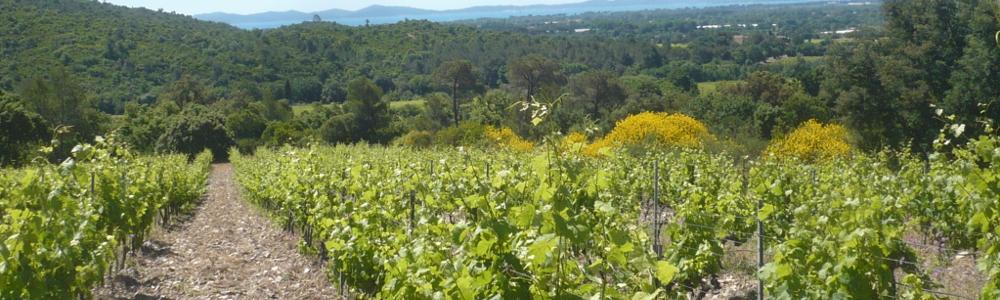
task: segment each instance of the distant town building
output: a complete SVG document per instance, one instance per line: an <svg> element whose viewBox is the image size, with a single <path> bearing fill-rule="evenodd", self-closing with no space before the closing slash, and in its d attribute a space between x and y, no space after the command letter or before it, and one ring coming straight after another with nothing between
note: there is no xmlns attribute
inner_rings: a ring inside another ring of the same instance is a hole
<svg viewBox="0 0 1000 300"><path fill-rule="evenodd" d="M822 34L836 34L840 35L853 33L857 31L857 29L852 27L847 29L832 31L826 31L820 33Z"/></svg>

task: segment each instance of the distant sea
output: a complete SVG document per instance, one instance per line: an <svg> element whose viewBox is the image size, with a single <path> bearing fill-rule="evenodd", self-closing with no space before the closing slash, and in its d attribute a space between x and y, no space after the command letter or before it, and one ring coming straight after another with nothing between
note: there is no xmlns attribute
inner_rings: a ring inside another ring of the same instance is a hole
<svg viewBox="0 0 1000 300"><path fill-rule="evenodd" d="M813 0L732 0L730 1L714 1L707 3L700 1L663 3L658 1L651 1L651 3L635 4L611 7L606 6L596 7L535 7L520 9L507 9L491 11L445 11L438 13L384 17L351 17L331 19L327 19L323 21L331 21L346 25L355 26L363 25L367 22L371 24L391 24L406 20L428 20L438 22L444 22L485 18L506 18L514 16L525 16L534 15L538 16L563 14L571 15L597 11L608 12L634 11L663 9L696 8L733 5L780 4L818 2ZM231 25L245 29L266 29L301 23L309 20L283 20L280 21L233 23Z"/></svg>

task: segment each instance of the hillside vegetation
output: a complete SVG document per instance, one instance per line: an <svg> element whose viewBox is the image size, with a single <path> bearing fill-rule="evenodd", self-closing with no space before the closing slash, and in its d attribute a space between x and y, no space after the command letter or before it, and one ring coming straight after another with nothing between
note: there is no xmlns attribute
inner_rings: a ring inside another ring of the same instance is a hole
<svg viewBox="0 0 1000 300"><path fill-rule="evenodd" d="M311 22L269 30L248 31L181 15L86 1L2 1L0 87L11 107L20 107L17 121L41 117L49 131L16 140L42 144L54 134L67 141L53 156L66 155L69 145L114 130L141 152L187 152L210 147L220 160L231 145L249 152L258 146L303 145L310 143L388 143L410 132L434 133L431 145L471 145L484 127L509 128L520 137L537 141L554 132L586 133L588 140L598 140L624 118L645 112L683 113L706 124L708 130L737 151L757 156L772 139L783 137L807 120L843 125L861 150L904 149L928 153L936 133L950 117L966 126L970 136L986 130L977 119L998 117L995 61L1000 61L995 34L999 30L996 5L988 1L887 1L869 5L821 4L769 5L593 14L512 18L506 23L490 20L443 24L424 21L406 21L389 25L349 27L328 22ZM4 157L24 157L24 148L8 150ZM391 104L387 102L420 100L423 106ZM554 120L536 127L538 113ZM300 109L306 103L327 103L318 109Z"/></svg>

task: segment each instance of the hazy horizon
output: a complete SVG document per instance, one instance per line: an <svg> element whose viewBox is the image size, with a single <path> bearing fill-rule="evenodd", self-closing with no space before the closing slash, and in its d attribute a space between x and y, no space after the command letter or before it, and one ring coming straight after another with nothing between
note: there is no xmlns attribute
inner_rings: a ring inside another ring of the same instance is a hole
<svg viewBox="0 0 1000 300"><path fill-rule="evenodd" d="M292 11L313 12L332 9L358 10L373 5L398 6L405 6L417 8L438 10L459 9L476 6L493 5L525 5L578 3L586 0L463 0L418 0L414 1L392 0L361 0L348 2L317 0L252 1L254 2L230 0L209 1L189 0L109 0L105 2L132 7L143 7L154 10L161 9L189 15L203 14L220 12L238 14L250 14L274 11Z"/></svg>

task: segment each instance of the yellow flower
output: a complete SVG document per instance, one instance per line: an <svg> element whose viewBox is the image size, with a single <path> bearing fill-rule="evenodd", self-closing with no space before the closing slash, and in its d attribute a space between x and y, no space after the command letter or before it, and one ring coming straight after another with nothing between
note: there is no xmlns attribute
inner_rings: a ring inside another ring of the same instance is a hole
<svg viewBox="0 0 1000 300"><path fill-rule="evenodd" d="M773 141L766 150L766 154L778 158L796 158L811 162L828 160L849 155L852 150L847 129L840 125L830 124L824 125L812 119L804 123L785 137Z"/></svg>
<svg viewBox="0 0 1000 300"><path fill-rule="evenodd" d="M682 114L674 114L645 112L630 116L618 122L613 130L603 138L596 141L583 150L585 154L595 156L600 155L601 150L608 147L617 146L634 145L648 143L658 146L689 148L701 148L705 142L714 139L705 125L693 118Z"/></svg>
<svg viewBox="0 0 1000 300"><path fill-rule="evenodd" d="M531 142L524 139L516 134L512 129L505 127L499 129L488 125L485 130L485 135L490 142L499 147L516 151L528 152L532 150L534 146Z"/></svg>

